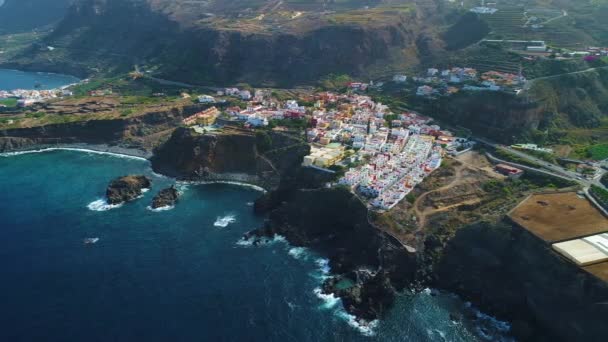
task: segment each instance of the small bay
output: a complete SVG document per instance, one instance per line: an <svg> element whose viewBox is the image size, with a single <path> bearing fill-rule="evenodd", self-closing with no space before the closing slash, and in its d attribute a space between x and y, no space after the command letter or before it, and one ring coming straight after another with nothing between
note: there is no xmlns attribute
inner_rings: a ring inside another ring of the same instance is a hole
<svg viewBox="0 0 608 342"><path fill-rule="evenodd" d="M80 80L73 76L60 74L40 72L32 72L4 69L0 69L0 90L8 91L16 89L38 89L45 90L59 88L71 84L76 83Z"/></svg>

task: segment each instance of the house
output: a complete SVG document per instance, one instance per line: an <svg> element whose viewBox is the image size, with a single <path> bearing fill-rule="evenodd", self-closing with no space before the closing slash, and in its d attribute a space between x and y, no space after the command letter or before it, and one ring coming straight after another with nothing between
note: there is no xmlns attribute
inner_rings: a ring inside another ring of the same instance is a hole
<svg viewBox="0 0 608 342"><path fill-rule="evenodd" d="M417 88L416 96L429 96L433 94L435 90L431 87L426 85L424 85Z"/></svg>
<svg viewBox="0 0 608 342"><path fill-rule="evenodd" d="M267 118L257 114L252 114L254 115L250 115L246 122L248 124L255 127L268 126L268 122Z"/></svg>
<svg viewBox="0 0 608 342"><path fill-rule="evenodd" d="M296 100L289 100L285 102L285 108L287 109L294 110L298 110L299 108L299 106Z"/></svg>
<svg viewBox="0 0 608 342"><path fill-rule="evenodd" d="M439 72L439 70L435 68L429 68L427 71L427 76L432 77L436 76Z"/></svg>
<svg viewBox="0 0 608 342"><path fill-rule="evenodd" d="M355 90L360 90L364 91L367 90L368 86L369 85L364 83L358 82L352 82L348 84L348 86L349 88Z"/></svg>
<svg viewBox="0 0 608 342"><path fill-rule="evenodd" d="M198 102L201 103L215 103L216 101L214 97L207 95L202 95L198 97Z"/></svg>
<svg viewBox="0 0 608 342"><path fill-rule="evenodd" d="M242 100L250 100L252 97L251 92L247 90L244 90L239 92L239 95Z"/></svg>
<svg viewBox="0 0 608 342"><path fill-rule="evenodd" d="M393 80L394 82L399 83L403 83L407 81L407 77L406 75L396 74L398 75L394 75Z"/></svg>
<svg viewBox="0 0 608 342"><path fill-rule="evenodd" d="M504 164L499 164L495 166L496 171L512 179L516 179L522 176L524 172L524 171L520 169Z"/></svg>
<svg viewBox="0 0 608 342"><path fill-rule="evenodd" d="M191 126L195 124L199 124L207 126L214 124L216 120L219 115L219 111L216 107L212 107L197 113L184 119L183 124L187 126Z"/></svg>
<svg viewBox="0 0 608 342"><path fill-rule="evenodd" d="M32 98L27 98L23 99L19 99L17 102L17 106L20 107L27 107L39 102L42 102L38 99Z"/></svg>
<svg viewBox="0 0 608 342"><path fill-rule="evenodd" d="M224 90L224 94L227 96L239 96L240 92L238 88L227 88Z"/></svg>

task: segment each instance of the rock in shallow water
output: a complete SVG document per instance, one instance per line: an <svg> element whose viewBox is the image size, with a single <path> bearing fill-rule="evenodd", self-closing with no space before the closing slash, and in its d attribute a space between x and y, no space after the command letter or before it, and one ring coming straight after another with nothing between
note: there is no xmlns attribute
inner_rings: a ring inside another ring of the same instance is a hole
<svg viewBox="0 0 608 342"><path fill-rule="evenodd" d="M150 188L151 182L147 177L140 175L130 175L115 179L110 183L106 191L107 203L114 205L133 200L142 195L142 189Z"/></svg>
<svg viewBox="0 0 608 342"><path fill-rule="evenodd" d="M153 198L152 204L152 208L155 209L173 206L177 201L179 197L179 193L173 185L171 187L163 189Z"/></svg>

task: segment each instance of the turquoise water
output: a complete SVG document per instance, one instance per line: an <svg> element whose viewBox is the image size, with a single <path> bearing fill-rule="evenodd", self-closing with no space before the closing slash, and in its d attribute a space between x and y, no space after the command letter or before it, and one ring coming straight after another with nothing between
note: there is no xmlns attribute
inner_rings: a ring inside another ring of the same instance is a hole
<svg viewBox="0 0 608 342"><path fill-rule="evenodd" d="M14 70L0 69L0 90L5 90L7 91L17 89L37 89L34 87L38 86L38 89L53 89L78 82L80 80L73 76L49 73L20 71Z"/></svg>
<svg viewBox="0 0 608 342"><path fill-rule="evenodd" d="M415 341L480 341L480 326L491 329L494 325L491 319L467 320L458 323L450 322L449 313L456 312L466 316L475 313L454 296L429 294L403 295L390 315L371 332L354 326L335 299L314 293L327 273L326 261L306 249L292 248L280 239L261 247L253 247L238 243L243 233L261 225L263 219L252 215L251 203L260 193L253 189L231 185L180 185L183 196L173 210L154 212L147 209L152 197L160 189L174 182L170 179L154 175L146 161L70 151L47 152L0 157L0 258L1 280L0 341ZM90 210L87 206L102 198L107 183L114 177L132 173L149 175L153 181L153 187L144 197L120 207L105 211ZM83 245L83 238L100 238L96 245Z"/></svg>

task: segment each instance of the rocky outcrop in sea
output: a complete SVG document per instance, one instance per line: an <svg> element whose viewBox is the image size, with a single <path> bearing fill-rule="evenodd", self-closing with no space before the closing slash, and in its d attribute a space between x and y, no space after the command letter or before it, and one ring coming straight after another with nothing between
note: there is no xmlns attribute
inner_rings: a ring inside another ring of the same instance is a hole
<svg viewBox="0 0 608 342"><path fill-rule="evenodd" d="M142 195L144 189L150 188L151 182L147 177L140 175L130 175L128 176L120 177L111 181L106 191L106 196L108 204L115 205L136 199Z"/></svg>
<svg viewBox="0 0 608 342"><path fill-rule="evenodd" d="M151 206L154 209L169 207L174 206L177 201L179 197L179 193L175 187L171 185L171 187L160 190L158 194L153 198Z"/></svg>

